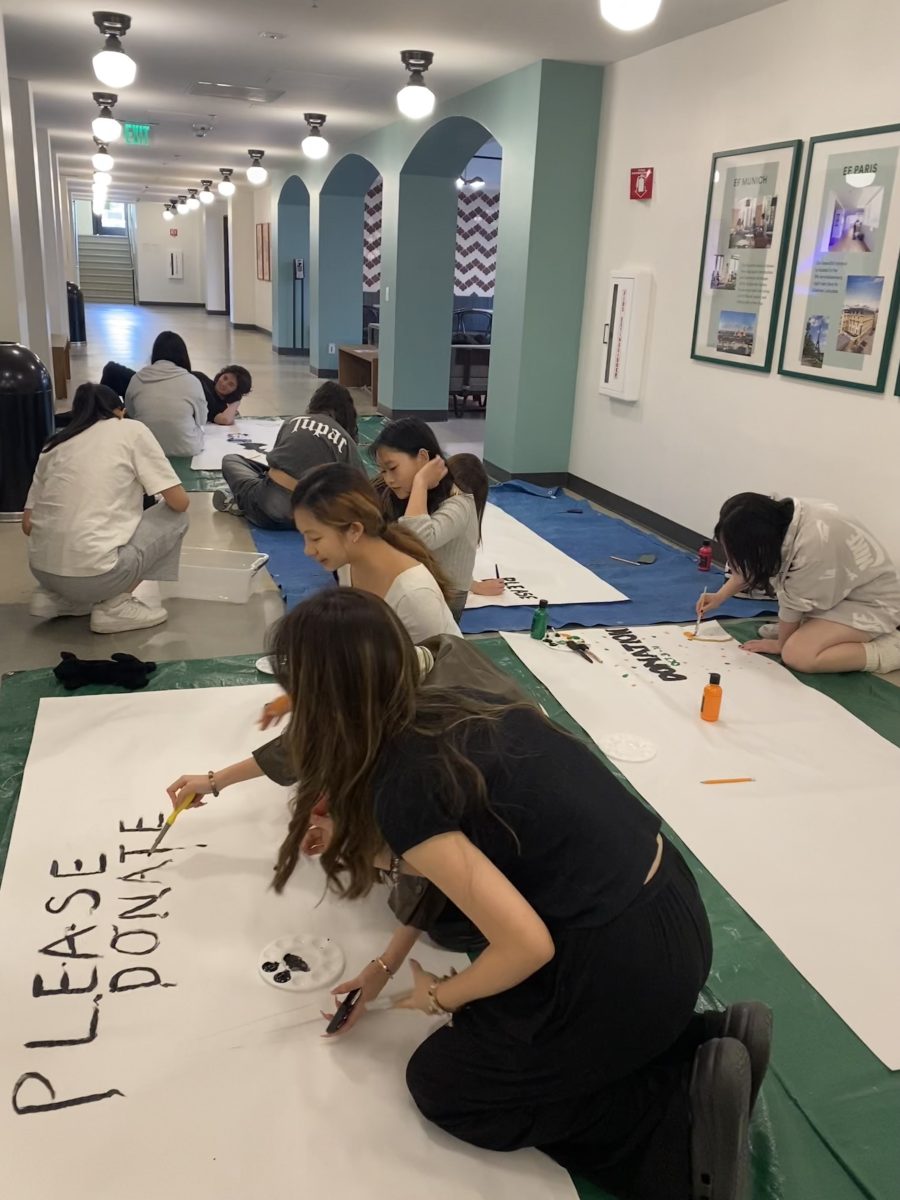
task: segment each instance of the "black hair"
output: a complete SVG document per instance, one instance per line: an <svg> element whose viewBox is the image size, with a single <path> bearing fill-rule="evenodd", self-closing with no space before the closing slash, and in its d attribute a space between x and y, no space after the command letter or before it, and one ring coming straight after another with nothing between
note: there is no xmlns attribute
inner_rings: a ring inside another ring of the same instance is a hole
<svg viewBox="0 0 900 1200"><path fill-rule="evenodd" d="M46 453L88 429L99 421L115 418L117 412L124 408L124 403L114 390L104 385L87 382L78 386L73 399L71 420L67 426L52 436L43 447L42 453Z"/></svg>
<svg viewBox="0 0 900 1200"><path fill-rule="evenodd" d="M309 401L307 412L312 415L317 414L325 414L330 416L344 429L354 442L358 441L359 434L356 410L352 397L347 388L333 380L329 380L320 385Z"/></svg>
<svg viewBox="0 0 900 1200"><path fill-rule="evenodd" d="M237 387L230 395L229 399L231 403L236 402L252 391L252 378L250 373L245 367L235 364L231 364L221 368L214 378L214 386L222 375L228 373L235 377Z"/></svg>
<svg viewBox="0 0 900 1200"><path fill-rule="evenodd" d="M469 453L459 453L448 459L447 463L449 472L460 491L470 494L474 499L478 521L479 541L481 540L482 520L488 497L490 485L488 476L483 463L476 455Z"/></svg>
<svg viewBox="0 0 900 1200"><path fill-rule="evenodd" d="M151 364L163 360L170 362L188 372L192 370L189 354L185 343L182 337L173 331L163 331L155 339L151 353Z"/></svg>
<svg viewBox="0 0 900 1200"><path fill-rule="evenodd" d="M379 450L388 449L416 457L423 448L428 453L429 459L446 456L430 426L420 419L413 417L405 417L389 422L370 446L370 454L374 460ZM428 510L431 514L451 495L454 485L454 480L449 472L436 487L428 491ZM397 497L386 487L382 490L383 502L388 516L396 520L404 514L408 502Z"/></svg>
<svg viewBox="0 0 900 1200"><path fill-rule="evenodd" d="M738 494L728 499L722 506L714 536L721 542L730 566L740 574L749 588L766 588L782 567L782 545L794 513L794 503L792 499L777 500L762 494L749 492Z"/></svg>

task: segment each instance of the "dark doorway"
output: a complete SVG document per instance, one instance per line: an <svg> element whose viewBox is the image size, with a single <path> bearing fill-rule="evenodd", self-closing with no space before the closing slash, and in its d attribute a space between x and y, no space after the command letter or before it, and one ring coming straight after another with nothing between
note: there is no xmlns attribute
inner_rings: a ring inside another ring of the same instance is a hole
<svg viewBox="0 0 900 1200"><path fill-rule="evenodd" d="M228 217L226 214L223 218L223 242L224 264L224 283L225 311L227 315L231 315L230 269L229 254L229 226Z"/></svg>

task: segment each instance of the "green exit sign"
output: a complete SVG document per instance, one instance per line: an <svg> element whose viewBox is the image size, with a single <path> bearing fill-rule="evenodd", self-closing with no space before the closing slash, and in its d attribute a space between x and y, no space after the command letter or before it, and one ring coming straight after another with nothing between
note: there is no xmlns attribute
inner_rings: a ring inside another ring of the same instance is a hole
<svg viewBox="0 0 900 1200"><path fill-rule="evenodd" d="M129 144L142 145L149 144L150 136L150 125L146 124L142 124L124 123L123 130L124 141Z"/></svg>

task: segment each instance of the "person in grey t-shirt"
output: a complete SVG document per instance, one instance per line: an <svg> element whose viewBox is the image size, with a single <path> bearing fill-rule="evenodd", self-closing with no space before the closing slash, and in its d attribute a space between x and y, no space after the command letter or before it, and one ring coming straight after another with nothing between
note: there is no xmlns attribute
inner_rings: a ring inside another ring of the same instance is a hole
<svg viewBox="0 0 900 1200"><path fill-rule="evenodd" d="M295 529L290 497L301 476L312 467L339 462L364 470L356 444L358 438L357 419L352 397L346 388L330 380L320 386L311 399L305 415L284 421L265 465L236 454L223 457L222 471L229 489L213 493L213 505L218 511L246 517L252 524L265 529Z"/></svg>

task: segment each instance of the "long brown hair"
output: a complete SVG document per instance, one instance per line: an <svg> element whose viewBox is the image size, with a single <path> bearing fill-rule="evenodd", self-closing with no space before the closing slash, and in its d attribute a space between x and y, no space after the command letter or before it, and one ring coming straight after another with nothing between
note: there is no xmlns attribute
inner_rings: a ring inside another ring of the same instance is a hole
<svg viewBox="0 0 900 1200"><path fill-rule="evenodd" d="M379 538L397 550L425 566L435 579L445 599L449 599L454 593L445 575L430 552L411 531L387 520L374 487L360 470L347 464L333 463L313 468L303 474L292 494L292 509L305 508L321 523L343 530L358 522L367 536Z"/></svg>
<svg viewBox="0 0 900 1200"><path fill-rule="evenodd" d="M435 687L419 690L420 668L414 646L402 623L382 600L358 588L325 589L297 605L276 627L270 648L276 679L294 701L290 723L284 737L298 781L288 830L278 854L272 886L281 893L295 869L315 805L326 795L335 833L321 860L331 890L350 899L367 894L379 875L373 861L385 844L375 819L373 781L382 754L399 735L410 730L427 738L431 756L429 778L448 804L459 813L481 806L490 809L484 776L466 754L466 737L448 737L458 726L491 721L516 708L534 709L530 704L491 703L491 699Z"/></svg>
<svg viewBox="0 0 900 1200"><path fill-rule="evenodd" d="M490 485L488 476L483 463L476 455L469 453L460 453L450 457L447 461L448 471L459 490L472 496L475 504L479 533L479 543L481 540L483 514L488 498Z"/></svg>

